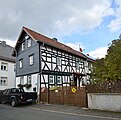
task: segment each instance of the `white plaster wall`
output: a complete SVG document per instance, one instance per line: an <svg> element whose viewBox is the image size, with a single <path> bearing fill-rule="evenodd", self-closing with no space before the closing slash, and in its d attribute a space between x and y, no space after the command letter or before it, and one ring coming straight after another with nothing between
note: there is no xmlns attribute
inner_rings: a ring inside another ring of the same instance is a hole
<svg viewBox="0 0 121 120"><path fill-rule="evenodd" d="M112 111L121 111L121 94L119 93L112 93L108 94L98 93L88 93L88 107L91 109L105 110Z"/></svg>
<svg viewBox="0 0 121 120"><path fill-rule="evenodd" d="M37 75L39 74L32 74L31 77L31 81L32 87L28 89L24 88L26 92L33 92L33 89L35 86L37 91ZM27 82L27 75L26 78L26 82L25 85Z"/></svg>
<svg viewBox="0 0 121 120"><path fill-rule="evenodd" d="M32 74L31 77L31 81L32 87L28 89L27 90L24 86L24 90L27 92L33 92L33 89L35 86L37 91L38 84L37 86L38 82L38 74ZM20 84L20 77L16 77L16 86L18 89L18 86L17 85ZM24 76L24 84L28 83L27 82L27 76Z"/></svg>
<svg viewBox="0 0 121 120"><path fill-rule="evenodd" d="M20 77L16 77L16 89L17 88L19 87L17 85L20 84Z"/></svg>
<svg viewBox="0 0 121 120"><path fill-rule="evenodd" d="M3 90L9 88L15 87L15 74L14 67L14 63L6 61L0 60L0 65L1 67L1 62L7 63L8 65L8 70L6 71L2 71L0 67L0 78L3 77L7 77L7 82L8 80L7 85L8 86L1 86L0 84L0 90Z"/></svg>

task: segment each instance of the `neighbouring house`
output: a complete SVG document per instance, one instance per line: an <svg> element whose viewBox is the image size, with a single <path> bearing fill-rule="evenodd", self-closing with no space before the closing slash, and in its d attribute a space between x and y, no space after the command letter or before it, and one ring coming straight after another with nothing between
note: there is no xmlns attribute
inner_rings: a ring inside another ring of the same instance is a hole
<svg viewBox="0 0 121 120"><path fill-rule="evenodd" d="M72 86L70 85L77 86L81 86L90 82L90 77L92 65L92 62L94 62L94 60L88 57L81 52L75 50L68 46L61 43L55 38L52 39L45 36L39 33L29 29L25 27L23 27L20 34L13 52L13 56L16 56L16 87L24 86L24 87L26 91L31 91L36 90L40 93L41 88L45 87L46 88L50 88L56 86Z"/></svg>
<svg viewBox="0 0 121 120"><path fill-rule="evenodd" d="M15 87L15 57L12 56L13 48L14 47L12 47L8 45L7 45L5 41L0 41L0 90L2 90L8 88Z"/></svg>

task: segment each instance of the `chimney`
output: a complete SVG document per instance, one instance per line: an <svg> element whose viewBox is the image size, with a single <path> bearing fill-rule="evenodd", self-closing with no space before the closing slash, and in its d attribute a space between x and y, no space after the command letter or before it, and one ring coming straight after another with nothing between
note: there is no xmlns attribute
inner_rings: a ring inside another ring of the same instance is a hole
<svg viewBox="0 0 121 120"><path fill-rule="evenodd" d="M52 38L54 41L58 41L58 39L56 38Z"/></svg>
<svg viewBox="0 0 121 120"><path fill-rule="evenodd" d="M5 47L6 45L6 41L1 41L2 46Z"/></svg>

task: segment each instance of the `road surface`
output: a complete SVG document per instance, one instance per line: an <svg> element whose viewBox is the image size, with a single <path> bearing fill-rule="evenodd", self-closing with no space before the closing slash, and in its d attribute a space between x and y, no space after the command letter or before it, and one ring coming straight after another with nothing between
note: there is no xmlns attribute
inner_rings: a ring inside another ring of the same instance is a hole
<svg viewBox="0 0 121 120"><path fill-rule="evenodd" d="M31 105L24 106L14 107L9 106L11 105L5 104L0 104L0 120L121 120L120 118L105 117L101 116L88 115L82 114L71 113L58 111L52 110L43 109L39 108L36 108Z"/></svg>

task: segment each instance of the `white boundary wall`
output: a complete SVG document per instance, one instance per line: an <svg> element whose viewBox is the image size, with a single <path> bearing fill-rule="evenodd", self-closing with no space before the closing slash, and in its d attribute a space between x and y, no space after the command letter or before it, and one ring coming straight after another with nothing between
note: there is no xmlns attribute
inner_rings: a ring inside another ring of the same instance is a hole
<svg viewBox="0 0 121 120"><path fill-rule="evenodd" d="M121 93L88 93L88 107L91 109L105 110L112 111L121 111Z"/></svg>

